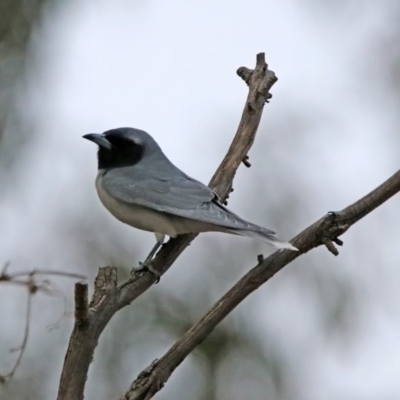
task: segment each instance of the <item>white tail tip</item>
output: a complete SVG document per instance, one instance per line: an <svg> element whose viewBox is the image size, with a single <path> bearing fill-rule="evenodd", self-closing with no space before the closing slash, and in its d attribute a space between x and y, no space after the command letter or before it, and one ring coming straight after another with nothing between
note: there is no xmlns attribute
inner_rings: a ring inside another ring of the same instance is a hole
<svg viewBox="0 0 400 400"><path fill-rule="evenodd" d="M300 251L297 248L290 244L291 243L285 242L274 241L270 243L272 244L272 245L280 249L288 249L294 251Z"/></svg>

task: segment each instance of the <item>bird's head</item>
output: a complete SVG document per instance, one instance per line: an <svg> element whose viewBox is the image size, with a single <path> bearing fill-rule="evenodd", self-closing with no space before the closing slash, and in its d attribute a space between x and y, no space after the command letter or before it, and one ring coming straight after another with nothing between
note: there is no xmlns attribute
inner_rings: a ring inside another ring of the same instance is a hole
<svg viewBox="0 0 400 400"><path fill-rule="evenodd" d="M98 153L98 169L104 169L117 168L135 165L145 157L149 157L153 154L162 154L161 150L153 138L147 132L134 128L116 128L100 134L93 133L85 135L82 137L95 143L99 146Z"/></svg>

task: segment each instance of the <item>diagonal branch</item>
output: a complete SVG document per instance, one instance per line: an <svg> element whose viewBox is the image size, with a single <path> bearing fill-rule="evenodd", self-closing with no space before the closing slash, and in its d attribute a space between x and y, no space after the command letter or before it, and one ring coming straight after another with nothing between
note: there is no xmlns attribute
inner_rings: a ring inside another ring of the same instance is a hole
<svg viewBox="0 0 400 400"><path fill-rule="evenodd" d="M400 191L400 170L385 182L367 195L339 212L331 212L304 230L290 241L298 248L300 252L295 252L287 250L275 252L264 260L260 255L258 265L247 273L205 314L203 318L183 335L167 352L161 359L155 361L147 368L141 372L128 391L120 400L149 400L160 390L176 368L214 329L218 324L244 300L247 296L272 277L284 267L298 257L314 248L324 244L337 256L338 252L333 243L344 244L337 238L344 233L354 224L381 205L394 195Z"/></svg>
<svg viewBox="0 0 400 400"><path fill-rule="evenodd" d="M101 268L96 280L96 290L88 311L83 306L84 314L84 324L81 319L75 321L63 367L58 394L58 400L82 400L89 366L93 358L94 351L102 331L116 312L129 304L149 288L155 281L154 275L146 272L135 272L132 277L116 287L117 275L116 268L107 267ZM249 91L239 126L233 141L224 159L211 180L209 185L224 202L232 190L232 182L238 168L242 162L249 166L247 155L253 143L262 114L264 104L273 96L268 92L277 79L273 71L268 70L264 53L259 53L257 57L256 66L254 70L243 67L239 68L237 74L249 85ZM151 266L162 275L168 270L178 257L197 235L189 234L171 240L160 250ZM76 294L85 289L76 286ZM79 294L78 298L85 298Z"/></svg>

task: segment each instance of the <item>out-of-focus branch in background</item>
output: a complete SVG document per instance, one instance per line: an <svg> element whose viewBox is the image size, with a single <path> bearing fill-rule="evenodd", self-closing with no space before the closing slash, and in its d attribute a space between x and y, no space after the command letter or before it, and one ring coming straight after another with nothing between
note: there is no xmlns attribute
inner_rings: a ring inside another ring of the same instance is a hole
<svg viewBox="0 0 400 400"><path fill-rule="evenodd" d="M16 360L10 371L4 374L0 374L0 383L5 383L13 377L20 364L27 345L29 335L31 312L31 303L33 295L39 292L50 295L58 294L57 293L48 277L53 276L65 277L77 279L86 279L86 277L80 274L59 271L43 270L22 271L11 273L8 272L9 267L9 263L6 263L3 267L0 273L0 284L5 283L17 285L26 288L28 294L24 332L22 341L20 346L12 349L10 351L19 353Z"/></svg>

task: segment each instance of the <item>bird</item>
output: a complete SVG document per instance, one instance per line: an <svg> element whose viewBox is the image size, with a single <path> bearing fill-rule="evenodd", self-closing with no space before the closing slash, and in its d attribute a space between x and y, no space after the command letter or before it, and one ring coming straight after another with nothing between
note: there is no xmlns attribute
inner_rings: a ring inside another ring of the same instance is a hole
<svg viewBox="0 0 400 400"><path fill-rule="evenodd" d="M275 236L275 232L247 221L234 213L224 206L215 192L207 186L184 173L169 160L152 136L143 130L126 127L108 130L101 134L95 133L85 134L84 138L98 145L97 159L98 169L95 185L99 199L105 208L118 220L135 228L155 233L156 243L141 266L151 271L151 261L167 236L174 238L181 234L209 232L213 231L239 235L256 239L281 249L299 250L291 244L280 240Z"/></svg>

